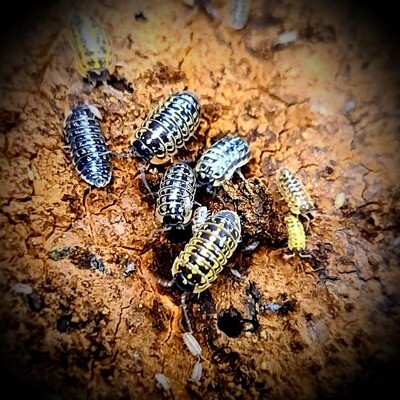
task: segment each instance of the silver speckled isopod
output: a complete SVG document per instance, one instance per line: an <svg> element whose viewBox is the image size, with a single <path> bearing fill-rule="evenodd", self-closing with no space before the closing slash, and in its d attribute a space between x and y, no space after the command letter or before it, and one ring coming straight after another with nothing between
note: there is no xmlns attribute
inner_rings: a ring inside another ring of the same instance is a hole
<svg viewBox="0 0 400 400"><path fill-rule="evenodd" d="M206 186L207 190L211 191L212 187L220 186L222 182L230 180L235 171L240 172L240 168L249 161L251 154L247 143L239 137L227 136L216 142L208 149L203 154L198 161L195 167L195 172L197 176L197 182L199 186Z"/></svg>
<svg viewBox="0 0 400 400"><path fill-rule="evenodd" d="M91 105L78 106L73 108L66 117L64 125L64 136L65 146L70 152L72 162L79 176L89 184L99 188L106 186L110 182L112 175L109 153L98 117L102 117L97 108Z"/></svg>

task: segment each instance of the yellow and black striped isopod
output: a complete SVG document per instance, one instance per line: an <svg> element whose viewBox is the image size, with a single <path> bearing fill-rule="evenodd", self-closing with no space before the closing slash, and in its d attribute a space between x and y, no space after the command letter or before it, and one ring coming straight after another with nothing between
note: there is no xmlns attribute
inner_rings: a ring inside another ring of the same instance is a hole
<svg viewBox="0 0 400 400"><path fill-rule="evenodd" d="M308 219L307 215L314 207L314 203L301 182L298 178L290 169L283 167L276 172L276 182L279 190L282 196L285 200L287 204L290 211L294 214L298 216L300 214Z"/></svg>
<svg viewBox="0 0 400 400"><path fill-rule="evenodd" d="M69 29L69 34L70 40L75 56L75 62L78 73L92 82L99 81L105 81L109 79L115 68L115 57L110 40L101 24L94 17L81 13L76 13L71 17Z"/></svg>
<svg viewBox="0 0 400 400"><path fill-rule="evenodd" d="M170 160L177 152L191 137L195 132L200 122L200 113L201 109L199 100L196 95L187 91L177 93L173 94L154 110L135 133L135 139L131 145L132 152L142 163L163 164Z"/></svg>
<svg viewBox="0 0 400 400"><path fill-rule="evenodd" d="M78 106L72 109L66 117L64 125L64 135L65 147L69 149L73 164L79 176L91 185L100 188L105 186L110 182L112 175L108 150L103 132L100 123L98 119L101 115L97 108L92 105L87 104L82 106Z"/></svg>
<svg viewBox="0 0 400 400"><path fill-rule="evenodd" d="M190 221L192 214L194 198L196 190L196 177L191 167L183 162L178 162L167 169L161 181L157 197L156 210L156 219L163 224L164 230L168 230L172 228L183 229Z"/></svg>
<svg viewBox="0 0 400 400"><path fill-rule="evenodd" d="M175 260L172 267L173 282L182 290L193 293L199 293L207 289L216 278L218 273L221 272L224 266L232 255L241 239L241 225L239 217L236 212L228 210L222 210L210 216L196 231L193 236Z"/></svg>
<svg viewBox="0 0 400 400"><path fill-rule="evenodd" d="M197 176L197 184L200 186L206 186L207 191L211 191L212 187L220 186L222 182L230 180L234 172L240 173L240 168L248 162L251 156L248 144L241 137L226 136L213 144L199 159L195 167L195 172Z"/></svg>
<svg viewBox="0 0 400 400"><path fill-rule="evenodd" d="M285 258L293 257L296 251L302 257L310 257L310 255L303 253L306 249L306 237L304 227L300 220L294 215L285 215L285 220L288 236L288 247L293 253Z"/></svg>

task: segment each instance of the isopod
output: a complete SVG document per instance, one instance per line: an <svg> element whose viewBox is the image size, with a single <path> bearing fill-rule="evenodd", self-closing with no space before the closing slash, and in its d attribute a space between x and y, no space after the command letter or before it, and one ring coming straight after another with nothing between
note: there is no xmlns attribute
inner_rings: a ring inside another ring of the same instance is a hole
<svg viewBox="0 0 400 400"><path fill-rule="evenodd" d="M201 108L199 100L196 95L187 91L177 93L173 94L157 107L143 123L135 133L135 139L131 144L132 153L143 163L163 164L170 160L177 152L191 137L195 132L200 122L200 114Z"/></svg>
<svg viewBox="0 0 400 400"><path fill-rule="evenodd" d="M206 220L212 214L210 210L208 210L206 206L199 206L194 212L192 218L192 233L194 234L199 228Z"/></svg>
<svg viewBox="0 0 400 400"><path fill-rule="evenodd" d="M224 181L230 180L235 171L241 175L240 168L249 161L251 154L247 143L239 137L227 136L216 142L207 150L203 154L198 161L195 167L195 172L197 176L197 184L200 186L206 186L207 191L210 191L212 187L220 186Z"/></svg>
<svg viewBox="0 0 400 400"><path fill-rule="evenodd" d="M292 30L290 31L286 31L279 34L275 42L275 45L286 45L290 43L295 42L298 38L298 33L296 30Z"/></svg>
<svg viewBox="0 0 400 400"><path fill-rule="evenodd" d="M293 253L286 258L294 256L294 252L298 252L300 256L305 257L310 257L310 255L306 255L303 253L306 248L306 237L304 227L300 220L294 215L285 215L285 220L288 236L288 247Z"/></svg>
<svg viewBox="0 0 400 400"><path fill-rule="evenodd" d="M286 202L290 211L294 214L298 216L300 214L308 219L307 214L314 208L314 204L308 193L307 193L303 184L298 178L290 169L283 167L276 172L276 182L279 190Z"/></svg>
<svg viewBox="0 0 400 400"><path fill-rule="evenodd" d="M79 176L89 184L98 188L106 186L111 180L112 174L109 156L109 152L101 126L98 120L99 112L95 106L89 104L73 108L66 117L64 125L64 136L65 146L70 152L72 162Z"/></svg>
<svg viewBox="0 0 400 400"><path fill-rule="evenodd" d="M201 380L202 372L202 365L200 360L198 361L197 361L193 368L190 380L194 382L198 382Z"/></svg>
<svg viewBox="0 0 400 400"><path fill-rule="evenodd" d="M157 197L156 210L156 217L158 221L162 223L165 229L169 229L173 227L177 229L183 229L190 221L192 214L193 205L196 188L196 177L191 167L183 162L178 162L167 169L161 181Z"/></svg>
<svg viewBox="0 0 400 400"><path fill-rule="evenodd" d="M115 57L110 40L101 24L94 17L81 13L76 13L71 17L69 33L71 45L75 55L75 62L77 70L81 75L92 82L99 81L105 81L109 79L115 68Z"/></svg>
<svg viewBox="0 0 400 400"><path fill-rule="evenodd" d="M200 356L202 352L201 346L200 345L193 335L189 332L185 332L182 336L184 342L193 356Z"/></svg>
<svg viewBox="0 0 400 400"><path fill-rule="evenodd" d="M158 387L163 389L166 393L169 393L171 388L171 384L170 381L164 374L160 373L156 373L154 377L156 379L157 385Z"/></svg>
<svg viewBox="0 0 400 400"><path fill-rule="evenodd" d="M241 239L241 225L239 217L236 212L228 210L222 210L210 216L196 232L175 260L172 267L172 271L173 279L176 283L178 287L186 292L199 293L207 289L216 278L219 273L232 255Z"/></svg>
<svg viewBox="0 0 400 400"><path fill-rule="evenodd" d="M335 198L334 209L338 210L339 209L344 205L345 201L345 193L343 192L339 192Z"/></svg>
<svg viewBox="0 0 400 400"><path fill-rule="evenodd" d="M241 240L241 225L239 217L236 212L229 210L222 210L207 217L203 224L200 225L184 248L179 254L175 260L172 267L172 271L173 279L169 282L161 284L166 287L171 287L176 284L183 292L181 299L183 314L185 320L189 331L182 336L191 353L200 357L201 347L193 336L190 322L187 311L186 298L189 293L199 293L207 289L216 278L236 249L237 245Z"/></svg>
<svg viewBox="0 0 400 400"><path fill-rule="evenodd" d="M229 0L228 5L229 25L232 29L239 30L243 28L246 24L248 20L250 13L251 4L251 0Z"/></svg>

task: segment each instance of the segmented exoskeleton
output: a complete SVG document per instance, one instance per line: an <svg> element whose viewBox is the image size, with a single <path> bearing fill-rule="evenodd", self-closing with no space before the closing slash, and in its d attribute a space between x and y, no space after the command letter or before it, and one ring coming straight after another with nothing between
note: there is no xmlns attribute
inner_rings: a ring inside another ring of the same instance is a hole
<svg viewBox="0 0 400 400"><path fill-rule="evenodd" d="M111 43L105 31L100 23L94 17L81 13L73 14L70 21L69 32L70 41L75 55L75 62L77 70L82 76L87 78L91 81L106 81L114 71L115 67L115 56L113 52Z"/></svg>
<svg viewBox="0 0 400 400"><path fill-rule="evenodd" d="M209 216L195 231L193 236L175 260L172 267L172 271L173 279L169 282L162 285L170 287L176 284L183 292L181 299L183 313L188 329L183 338L189 349L198 359L193 371L191 379L198 382L201 378L202 367L201 364L201 347L192 335L192 329L187 311L186 298L189 293L199 293L207 289L216 278L232 255L241 239L241 224L237 213L229 210L223 210Z"/></svg>
<svg viewBox="0 0 400 400"><path fill-rule="evenodd" d="M292 171L285 167L283 167L277 171L276 176L276 182L279 190L286 202L290 211L294 214L298 216L300 214L306 217L309 212L314 208L314 204L310 197L306 191L304 186L298 178Z"/></svg>
<svg viewBox="0 0 400 400"><path fill-rule="evenodd" d="M206 186L207 190L210 191L212 187L220 186L222 182L230 180L235 171L241 174L239 169L249 161L251 154L247 143L239 137L226 136L213 144L199 159L195 167L195 172L197 176L197 182L199 186Z"/></svg>
<svg viewBox="0 0 400 400"><path fill-rule="evenodd" d="M228 210L223 210L210 216L198 229L188 243L175 260L172 269L173 279L179 288L187 292L199 293L207 289L216 278L219 273L232 255L241 239L241 227L240 220L236 212Z"/></svg>
<svg viewBox="0 0 400 400"><path fill-rule="evenodd" d="M212 213L210 210L208 210L206 206L201 206L196 209L193 213L192 220L192 233L194 234L198 229L206 220L206 219L210 217Z"/></svg>
<svg viewBox="0 0 400 400"><path fill-rule="evenodd" d="M69 149L73 164L80 177L86 181L90 185L100 188L105 186L110 182L112 175L108 149L106 143L101 126L97 118L101 115L97 109L91 105L84 105L73 108L66 117L64 125L64 135L65 147Z"/></svg>
<svg viewBox="0 0 400 400"><path fill-rule="evenodd" d="M163 164L173 157L177 152L190 138L194 133L199 125L200 121L200 113L201 109L199 100L194 94L187 91L173 94L154 110L135 133L135 139L131 145L132 152L142 163Z"/></svg>
<svg viewBox="0 0 400 400"><path fill-rule="evenodd" d="M285 258L293 257L296 251L300 256L305 258L312 257L308 254L303 253L306 249L306 237L304 227L300 220L294 215L285 215L285 220L288 236L288 247L293 253Z"/></svg>
<svg viewBox="0 0 400 400"><path fill-rule="evenodd" d="M191 218L196 187L196 178L192 168L183 162L179 162L167 169L160 183L160 187L158 193L156 207L156 217L163 225L167 229L173 228L182 229L188 224Z"/></svg>

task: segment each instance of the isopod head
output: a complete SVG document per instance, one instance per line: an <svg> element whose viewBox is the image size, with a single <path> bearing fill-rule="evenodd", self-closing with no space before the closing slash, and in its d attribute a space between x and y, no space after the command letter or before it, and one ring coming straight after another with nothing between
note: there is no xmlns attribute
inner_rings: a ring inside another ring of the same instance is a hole
<svg viewBox="0 0 400 400"><path fill-rule="evenodd" d="M142 140L138 139L137 139L132 142L131 146L131 150L134 156L142 163L149 163L152 158L153 158L154 154L154 153Z"/></svg>
<svg viewBox="0 0 400 400"><path fill-rule="evenodd" d="M174 277L177 287L183 291L190 292L190 293L194 292L195 288L195 287L194 283L186 279L181 272L177 272Z"/></svg>
<svg viewBox="0 0 400 400"><path fill-rule="evenodd" d="M313 210L314 206L313 202L309 199L307 199L305 200L300 202L299 207L300 214L305 215L311 211Z"/></svg>
<svg viewBox="0 0 400 400"><path fill-rule="evenodd" d="M209 174L205 171L204 171L199 168L198 167L197 174L197 182L198 186L212 187L214 181L214 177Z"/></svg>

